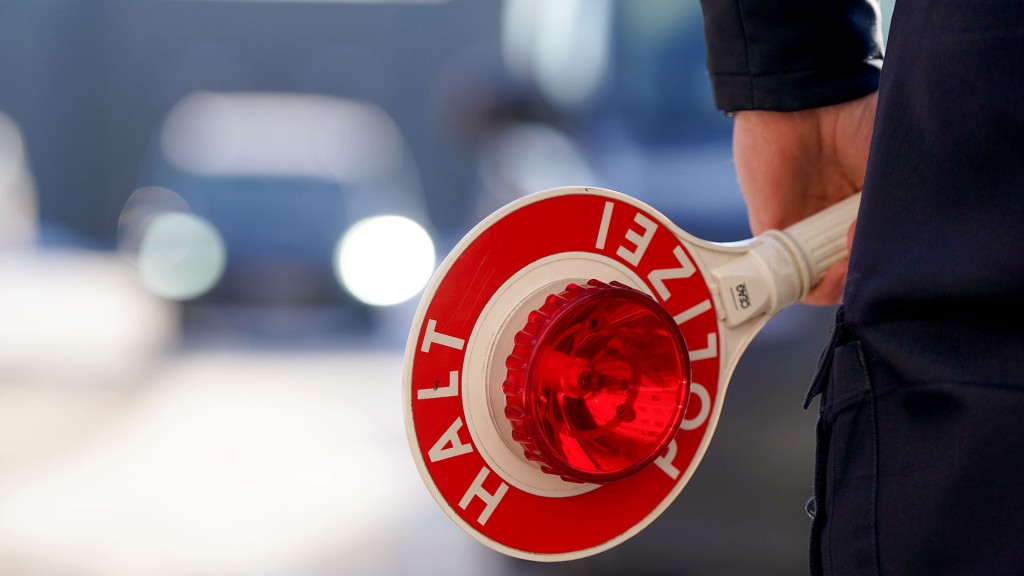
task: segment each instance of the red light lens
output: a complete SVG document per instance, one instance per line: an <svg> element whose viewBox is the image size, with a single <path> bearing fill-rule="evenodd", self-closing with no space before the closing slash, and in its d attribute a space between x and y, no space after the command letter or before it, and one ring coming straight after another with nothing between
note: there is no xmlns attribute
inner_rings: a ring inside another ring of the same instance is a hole
<svg viewBox="0 0 1024 576"><path fill-rule="evenodd" d="M582 287L571 283L563 293L549 296L542 308L531 313L527 326L516 335L515 349L506 362L509 374L505 383L506 413L513 425L513 437L522 444L527 458L540 462L543 470L577 482L606 483L626 478L654 461L664 450L680 426L689 392L689 363L683 338L672 317L652 297L618 283L610 285L592 280Z"/></svg>

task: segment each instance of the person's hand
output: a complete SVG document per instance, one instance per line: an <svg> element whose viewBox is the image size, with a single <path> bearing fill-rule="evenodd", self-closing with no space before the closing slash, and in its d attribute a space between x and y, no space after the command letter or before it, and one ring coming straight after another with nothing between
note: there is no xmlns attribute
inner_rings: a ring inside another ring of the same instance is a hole
<svg viewBox="0 0 1024 576"><path fill-rule="evenodd" d="M769 229L782 229L860 190L863 185L876 107L876 92L859 99L836 105L794 112L742 111L735 115L733 146L738 178L747 206L751 229L755 235ZM830 267L823 280L803 299L804 303L822 305L838 303L841 299L845 281L848 261L844 260ZM852 242L853 229L851 225L848 237Z"/></svg>

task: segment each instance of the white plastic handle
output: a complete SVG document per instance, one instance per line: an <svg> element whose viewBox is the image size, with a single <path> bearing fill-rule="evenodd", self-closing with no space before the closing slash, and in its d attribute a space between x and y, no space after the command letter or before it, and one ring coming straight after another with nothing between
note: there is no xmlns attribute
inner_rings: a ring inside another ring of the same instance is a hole
<svg viewBox="0 0 1024 576"><path fill-rule="evenodd" d="M808 271L808 289L820 282L829 266L847 256L847 239L849 227L856 218L859 209L861 193L857 193L809 217L788 227L783 231L797 246L807 265Z"/></svg>
<svg viewBox="0 0 1024 576"><path fill-rule="evenodd" d="M860 192L783 230L769 230L760 235L748 253L713 270L723 301L727 326L736 326L763 314L774 314L783 308L800 300L820 281L829 267L846 256L848 231L859 210Z"/></svg>

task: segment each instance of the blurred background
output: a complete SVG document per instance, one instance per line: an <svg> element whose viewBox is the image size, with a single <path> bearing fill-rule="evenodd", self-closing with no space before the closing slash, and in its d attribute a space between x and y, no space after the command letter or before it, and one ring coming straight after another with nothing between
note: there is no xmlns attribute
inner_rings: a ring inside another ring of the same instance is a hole
<svg viewBox="0 0 1024 576"><path fill-rule="evenodd" d="M421 290L442 258L480 218L526 193L563 185L600 185L639 197L700 237L728 242L750 234L730 160L730 121L712 107L698 3L691 0L421 0L389 1L101 0L0 0L0 573L32 576L445 574L804 574L815 417L799 407L834 311L795 306L771 321L737 368L716 438L695 478L667 512L642 534L597 558L545 566L504 558L463 535L435 505L420 480L407 447L400 398L404 342Z"/></svg>

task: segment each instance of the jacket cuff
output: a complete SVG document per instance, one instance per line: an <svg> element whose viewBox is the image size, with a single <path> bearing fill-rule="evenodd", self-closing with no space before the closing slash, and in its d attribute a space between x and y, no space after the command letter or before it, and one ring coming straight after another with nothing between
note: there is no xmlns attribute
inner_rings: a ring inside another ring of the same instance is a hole
<svg viewBox="0 0 1024 576"><path fill-rule="evenodd" d="M852 100L871 93L878 89L881 64L881 58L869 60L850 67L832 70L803 71L762 75L730 74L712 74L711 78L716 108L728 113L749 110L793 111L830 105Z"/></svg>
<svg viewBox="0 0 1024 576"><path fill-rule="evenodd" d="M877 90L882 60L882 40L877 0L701 0L707 48L707 62L717 106L723 111L758 110L790 111L818 107L854 99Z"/></svg>

